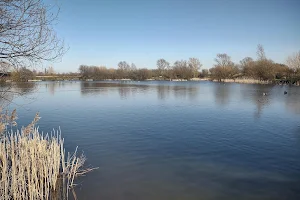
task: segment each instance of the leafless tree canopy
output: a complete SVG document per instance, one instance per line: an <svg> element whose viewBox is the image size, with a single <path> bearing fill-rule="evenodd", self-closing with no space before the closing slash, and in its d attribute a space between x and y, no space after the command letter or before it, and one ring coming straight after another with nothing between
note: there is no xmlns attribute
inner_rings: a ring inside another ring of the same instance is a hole
<svg viewBox="0 0 300 200"><path fill-rule="evenodd" d="M42 0L0 0L0 61L7 63L15 67L31 67L44 61L54 61L60 58L65 51L63 41L59 39L53 29L53 25L56 21L59 10L57 6L48 6L44 4Z"/></svg>
<svg viewBox="0 0 300 200"><path fill-rule="evenodd" d="M177 68L175 67L180 68L188 68L188 62L185 60L178 60L180 61L176 61L174 64L174 67L172 68Z"/></svg>
<svg viewBox="0 0 300 200"><path fill-rule="evenodd" d="M118 63L118 66L119 70L129 71L130 70L130 66L126 61L122 61Z"/></svg>
<svg viewBox="0 0 300 200"><path fill-rule="evenodd" d="M170 67L169 61L168 63L165 59L160 59L158 60L157 61L157 68L159 71L160 75L164 75L166 70L168 70Z"/></svg>
<svg viewBox="0 0 300 200"><path fill-rule="evenodd" d="M168 80L181 79L190 80L197 77L221 81L228 81L225 79L235 79L233 80L242 79L252 79L257 81L291 84L299 84L300 82L300 57L300 51L287 59L288 66L283 64L277 63L270 59L266 58L263 46L258 44L257 51L258 59L254 59L250 57L246 57L237 64L233 62L228 54L224 53L217 54L214 66L208 70L204 68L200 74L199 70L202 65L199 59L195 58L189 58L189 60L178 60L172 65L164 59L157 60L157 69L139 69L132 63L131 65L124 61L120 62L118 65L118 69L108 69L104 67L86 66L82 65L79 69L83 79L92 79L96 80L113 79L120 79L143 80L151 79L158 80Z"/></svg>
<svg viewBox="0 0 300 200"><path fill-rule="evenodd" d="M174 63L173 70L174 76L175 78L184 79L188 79L188 80L194 76L193 72L193 68L190 67L188 61L184 60L179 60L181 61L177 61Z"/></svg>
<svg viewBox="0 0 300 200"><path fill-rule="evenodd" d="M244 67L249 65L253 63L254 60L250 57L246 57L240 61L241 66Z"/></svg>
<svg viewBox="0 0 300 200"><path fill-rule="evenodd" d="M296 72L300 72L300 51L299 51L293 55L288 57L287 62L288 67L295 71Z"/></svg>
<svg viewBox="0 0 300 200"><path fill-rule="evenodd" d="M190 68L191 68L193 72L194 78L197 77L197 76L202 65L199 59L197 58L189 58L189 59L188 63Z"/></svg>
<svg viewBox="0 0 300 200"><path fill-rule="evenodd" d="M231 61L231 57L224 53L225 54L217 54L217 58L215 58L215 62L218 63L214 66L219 67L226 67L234 65L235 64Z"/></svg>
<svg viewBox="0 0 300 200"><path fill-rule="evenodd" d="M258 60L266 60L266 56L265 53L264 48L260 43L257 47L257 54Z"/></svg>
<svg viewBox="0 0 300 200"><path fill-rule="evenodd" d="M216 62L215 67L211 68L210 71L214 79L220 80L228 78L234 78L234 76L238 74L238 67L231 61L231 57L225 53L221 54L217 54L217 58L216 56L215 61Z"/></svg>
<svg viewBox="0 0 300 200"><path fill-rule="evenodd" d="M133 63L132 62L130 69L132 71L136 71L137 69L136 65Z"/></svg>

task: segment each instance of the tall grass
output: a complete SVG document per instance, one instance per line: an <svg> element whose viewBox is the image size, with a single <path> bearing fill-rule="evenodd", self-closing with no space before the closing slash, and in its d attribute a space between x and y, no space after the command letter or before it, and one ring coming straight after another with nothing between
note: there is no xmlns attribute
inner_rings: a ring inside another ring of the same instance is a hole
<svg viewBox="0 0 300 200"><path fill-rule="evenodd" d="M50 134L41 134L35 125L39 118L38 113L32 123L20 130L11 131L12 129L4 131L0 140L0 200L9 200L13 199L18 200L59 199L68 199L70 190L75 186L74 180L77 176L82 175L91 170L82 168L86 158L82 155L77 157L77 147L74 154L65 154L64 143L60 131L54 132ZM2 122L0 124L0 128L11 126L15 126L16 115L15 110L10 116L6 114L1 115Z"/></svg>

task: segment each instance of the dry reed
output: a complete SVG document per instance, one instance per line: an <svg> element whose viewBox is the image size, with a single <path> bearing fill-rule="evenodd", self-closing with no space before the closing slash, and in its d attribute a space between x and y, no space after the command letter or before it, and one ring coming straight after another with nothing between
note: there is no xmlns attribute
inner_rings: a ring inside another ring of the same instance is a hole
<svg viewBox="0 0 300 200"><path fill-rule="evenodd" d="M64 141L59 130L50 134L41 135L35 125L39 118L38 113L34 118L33 122L26 127L15 131L7 131L6 127L16 125L15 120L18 118L14 110L11 115L6 114L1 114L1 118L0 127L2 131L2 136L0 140L0 200L9 200L13 199L18 200L59 199L68 199L70 190L75 186L74 179L78 176L84 174L93 169L83 169L83 165L86 158L82 155L77 157L77 150L72 154L68 153L65 157Z"/></svg>

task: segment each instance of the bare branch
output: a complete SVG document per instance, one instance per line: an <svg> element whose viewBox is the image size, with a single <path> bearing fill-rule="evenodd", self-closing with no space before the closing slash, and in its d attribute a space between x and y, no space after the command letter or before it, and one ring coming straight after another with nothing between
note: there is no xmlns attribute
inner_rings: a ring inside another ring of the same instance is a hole
<svg viewBox="0 0 300 200"><path fill-rule="evenodd" d="M42 0L0 0L0 62L4 62L14 67L31 67L40 64L44 61L54 61L60 59L65 52L64 42L58 38L53 28L53 25L57 19L59 8L56 6L49 6L44 4Z"/></svg>

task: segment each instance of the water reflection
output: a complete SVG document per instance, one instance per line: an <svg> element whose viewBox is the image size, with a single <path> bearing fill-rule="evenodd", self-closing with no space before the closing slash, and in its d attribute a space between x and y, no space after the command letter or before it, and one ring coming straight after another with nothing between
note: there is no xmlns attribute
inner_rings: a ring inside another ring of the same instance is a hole
<svg viewBox="0 0 300 200"><path fill-rule="evenodd" d="M147 85L140 85L124 84L116 82L110 82L112 83L104 82L82 82L80 85L80 89L81 95L85 96L94 95L107 95L108 92L115 92L117 89L120 98L122 99L126 99L134 96L138 93L147 93L150 87Z"/></svg>
<svg viewBox="0 0 300 200"><path fill-rule="evenodd" d="M267 87L255 85L253 85L254 89L254 93L252 94L252 98L251 98L253 102L256 106L256 111L254 114L255 118L260 118L262 114L264 108L268 106L271 102L272 95L271 92L272 88L267 86Z"/></svg>
<svg viewBox="0 0 300 200"><path fill-rule="evenodd" d="M264 108L271 104L271 101L273 97L272 90L274 86L270 85L264 85L254 84L252 85L243 85L242 89L240 90L241 92L241 96L243 101L249 101L255 105L256 107L254 114L255 119L256 118L260 118L263 112Z"/></svg>
<svg viewBox="0 0 300 200"><path fill-rule="evenodd" d="M26 95L31 94L37 91L37 85L34 83L23 83L25 82L20 83L16 82L17 83L12 83L2 84L0 88L0 105L1 107L5 107L9 105L9 104L13 102L14 98L21 96L29 98L29 97Z"/></svg>
<svg viewBox="0 0 300 200"><path fill-rule="evenodd" d="M108 90L109 90L109 86L104 87L102 83L83 82L81 82L80 87L80 89L81 95L85 96L90 95L94 95L103 94L103 95L107 94Z"/></svg>
<svg viewBox="0 0 300 200"><path fill-rule="evenodd" d="M75 85L78 83L75 81L54 81L52 82L45 82L44 84L46 91L47 91L53 96L55 95L56 91L62 88L66 88L72 86L73 84Z"/></svg>
<svg viewBox="0 0 300 200"><path fill-rule="evenodd" d="M285 88L288 94L284 95L285 101L285 105L288 111L292 113L299 114L300 114L300 91L299 87L287 87L289 88Z"/></svg>
<svg viewBox="0 0 300 200"><path fill-rule="evenodd" d="M172 86L172 90L174 94L174 97L177 98L185 99L188 98L191 100L196 99L198 95L198 90L197 86L193 85L183 85L177 86L177 85L173 87Z"/></svg>
<svg viewBox="0 0 300 200"><path fill-rule="evenodd" d="M216 83L215 87L214 88L215 100L216 104L223 106L227 105L229 103L230 99L230 90L231 84Z"/></svg>
<svg viewBox="0 0 300 200"><path fill-rule="evenodd" d="M191 84L192 85L186 84L177 85L161 84L155 84L135 83L127 84L129 83L111 82L112 83L104 82L82 82L80 86L80 91L83 96L94 95L106 95L108 91L113 92L117 89L120 99L127 99L135 96L138 94L149 94L155 92L158 100L166 100L173 97L176 99L188 99L192 100L196 99L199 95L199 85Z"/></svg>
<svg viewBox="0 0 300 200"><path fill-rule="evenodd" d="M215 103L223 107L229 106L231 102L238 102L233 100L239 99L243 102L248 102L255 105L254 118L259 118L263 115L263 110L275 101L285 101L286 109L290 112L300 114L300 87L290 87L286 89L280 89L279 86L265 85L254 84L252 85L246 85L216 83L212 83L207 86L209 90L213 90L214 98ZM178 99L188 99L191 101L195 101L201 99L200 95L210 95L208 94L201 94L200 89L201 83L197 84L183 83L167 83L163 82L162 84L155 82L155 84L150 82L150 83L145 82L141 83L135 82L131 83L111 82L80 82L80 91L82 96L97 95L106 95L117 92L119 98L124 100L135 96L138 94L147 94L156 93L156 98L159 100ZM62 84L50 83L45 85L51 94L54 94L56 89L65 86ZM287 90L288 94L283 96L283 90Z"/></svg>
<svg viewBox="0 0 300 200"><path fill-rule="evenodd" d="M47 83L46 82L45 87L51 95L54 95L57 88L58 88L59 84L58 84L54 82L52 83Z"/></svg>
<svg viewBox="0 0 300 200"><path fill-rule="evenodd" d="M118 89L119 95L121 99L126 99L130 96L131 90L131 88L129 87L119 87Z"/></svg>
<svg viewBox="0 0 300 200"><path fill-rule="evenodd" d="M20 95L24 95L35 92L37 88L35 83L31 83L30 82L26 83L15 83L12 85L13 91Z"/></svg>
<svg viewBox="0 0 300 200"><path fill-rule="evenodd" d="M157 85L157 98L160 100L164 100L169 98L171 89L169 88L172 86L166 85Z"/></svg>

